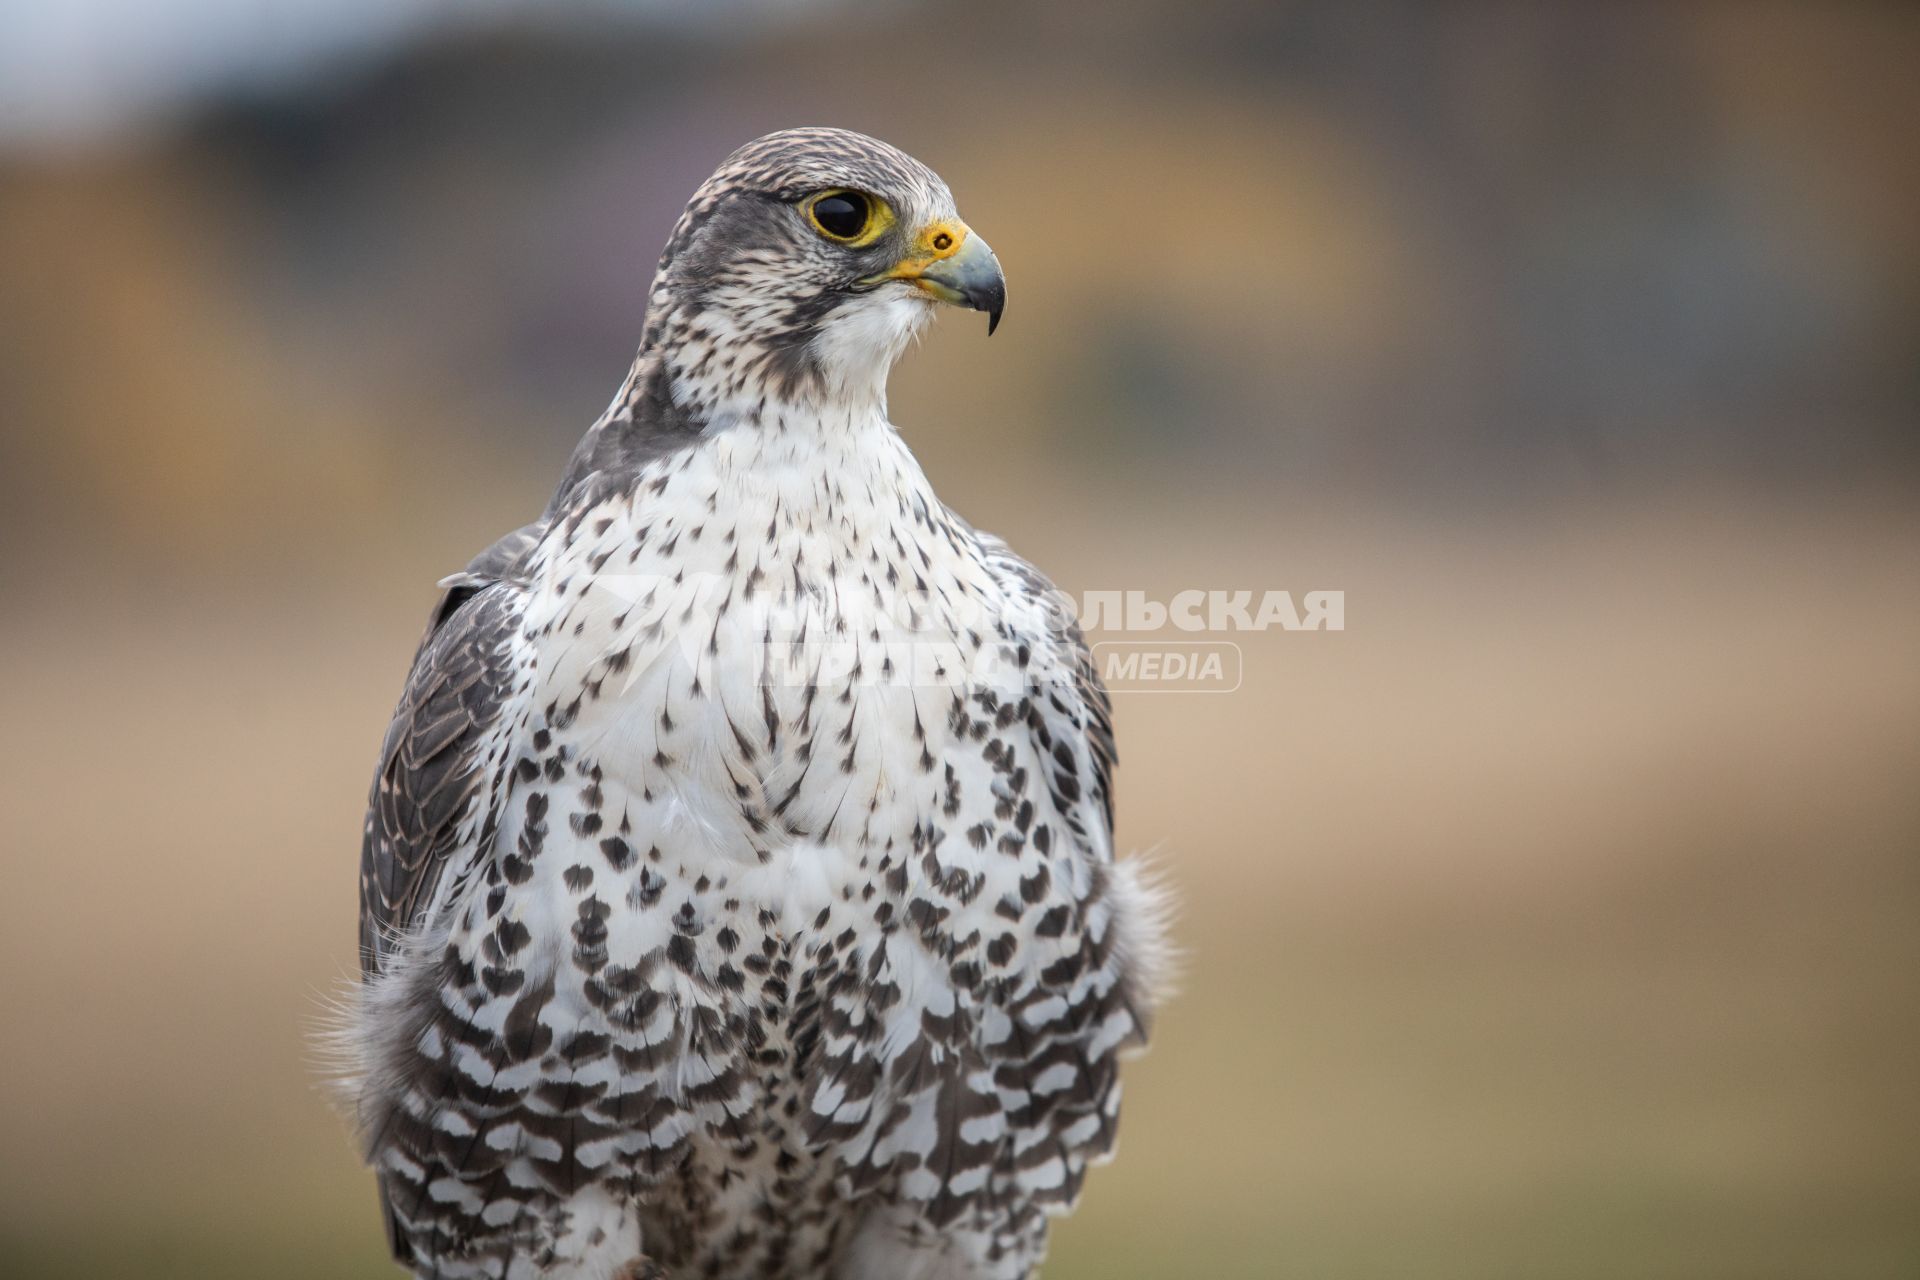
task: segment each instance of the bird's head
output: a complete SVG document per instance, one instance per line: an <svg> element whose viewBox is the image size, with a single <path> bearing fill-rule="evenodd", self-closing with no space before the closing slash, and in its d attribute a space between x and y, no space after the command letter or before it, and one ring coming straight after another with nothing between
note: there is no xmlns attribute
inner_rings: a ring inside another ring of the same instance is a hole
<svg viewBox="0 0 1920 1280"><path fill-rule="evenodd" d="M644 347L663 358L675 403L694 411L719 409L728 402L817 397L856 403L883 397L887 372L941 302L986 311L991 334L1005 305L1005 281L992 249L960 219L946 184L926 166L886 143L842 129L802 128L766 135L734 152L692 198L662 255L651 298Z"/></svg>

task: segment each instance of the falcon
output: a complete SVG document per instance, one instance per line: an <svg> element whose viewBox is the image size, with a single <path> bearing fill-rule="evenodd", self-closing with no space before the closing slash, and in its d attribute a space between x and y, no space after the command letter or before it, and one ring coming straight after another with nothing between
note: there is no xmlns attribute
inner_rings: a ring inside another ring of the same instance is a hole
<svg viewBox="0 0 1920 1280"><path fill-rule="evenodd" d="M944 303L986 312L991 334L1006 300L1002 269L933 171L893 147L853 132L815 128L777 132L738 149L692 198L660 258L636 360L608 410L585 434L545 512L446 579L377 760L360 862L360 981L348 1015L352 1098L395 1258L418 1277L505 1280L773 1277L1008 1280L1037 1273L1051 1218L1074 1205L1087 1169L1114 1150L1120 1054L1144 1042L1163 949L1157 897L1132 863L1114 860L1111 708L1068 607L1037 570L943 505L886 415L888 370Z"/></svg>

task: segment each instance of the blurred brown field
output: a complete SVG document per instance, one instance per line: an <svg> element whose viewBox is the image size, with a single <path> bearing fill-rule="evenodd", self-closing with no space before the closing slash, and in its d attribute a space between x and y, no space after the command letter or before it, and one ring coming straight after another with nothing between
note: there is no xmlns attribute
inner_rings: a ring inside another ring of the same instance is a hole
<svg viewBox="0 0 1920 1280"><path fill-rule="evenodd" d="M9 921L0 934L0 1270L34 1278L388 1276L368 1177L327 1097L312 1034L354 966L354 870L370 763L438 577L532 514L624 367L652 254L684 196L728 147L765 127L831 117L893 137L937 164L1007 263L1013 299L999 337L950 316L896 375L892 410L950 503L1036 561L1070 591L1344 590L1345 631L1238 633L1245 678L1232 695L1118 696L1120 845L1153 859L1180 897L1181 989L1129 1076L1121 1155L1059 1231L1047 1277L1886 1278L1920 1275L1920 512L1915 500L1920 353L1920 23L1895 6L1204 5L1042 15L994 4L954 41L941 83L879 55L924 30L924 6L688 38L641 25L583 38L514 27L396 50L367 69L224 98L112 145L0 152L0 662L10 695L0 766Z"/></svg>

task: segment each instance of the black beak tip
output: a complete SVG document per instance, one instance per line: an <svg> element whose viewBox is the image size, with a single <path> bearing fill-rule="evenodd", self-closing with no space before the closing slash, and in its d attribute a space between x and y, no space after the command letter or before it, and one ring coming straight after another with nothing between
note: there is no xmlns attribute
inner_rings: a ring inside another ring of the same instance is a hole
<svg viewBox="0 0 1920 1280"><path fill-rule="evenodd" d="M998 327L1004 311L1006 300L1004 280L998 277L996 271L996 278L974 293L969 300L975 308L986 312L989 318L988 335L991 336Z"/></svg>

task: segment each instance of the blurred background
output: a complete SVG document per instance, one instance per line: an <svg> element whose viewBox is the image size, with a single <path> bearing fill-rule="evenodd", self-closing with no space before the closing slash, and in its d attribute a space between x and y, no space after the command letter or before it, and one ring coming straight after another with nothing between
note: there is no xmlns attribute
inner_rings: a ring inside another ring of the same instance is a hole
<svg viewBox="0 0 1920 1280"><path fill-rule="evenodd" d="M1000 336L952 315L895 376L892 411L950 503L1045 566L1068 590L1343 589L1345 632L1243 634L1244 684L1231 696L1119 697L1119 843L1154 853L1183 898L1184 991L1130 1076L1122 1153L1059 1231L1047 1277L1912 1277L1920 1273L1920 7L1887 3L1055 3L538 3L527 0L0 0L0 663L10 695L0 765L8 918L0 942L0 1271L32 1277L385 1277L371 1180L321 1089L306 1034L355 963L354 882L366 778L437 578L541 508L568 451L627 368L655 255L686 196L734 145L777 126L833 122L885 136L938 168L1007 266L1013 300Z"/></svg>

